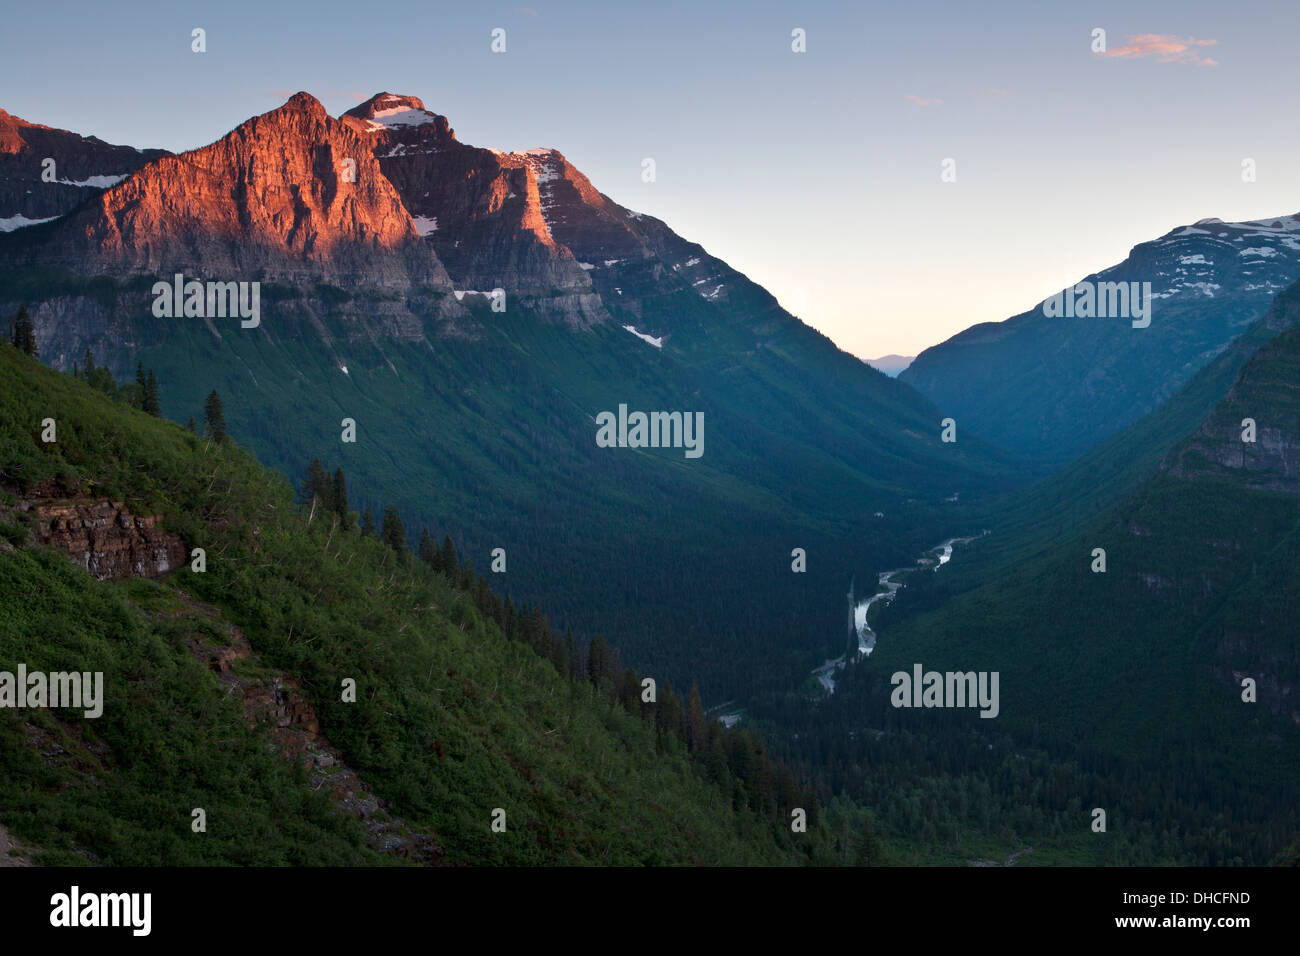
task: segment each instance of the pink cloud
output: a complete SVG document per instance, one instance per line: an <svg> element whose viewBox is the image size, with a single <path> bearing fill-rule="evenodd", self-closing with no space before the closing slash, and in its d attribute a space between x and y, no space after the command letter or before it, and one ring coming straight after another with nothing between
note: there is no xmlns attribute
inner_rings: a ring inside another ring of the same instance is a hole
<svg viewBox="0 0 1300 956"><path fill-rule="evenodd" d="M1197 48L1217 45L1217 40L1198 40L1192 37L1182 39L1172 35L1156 34L1128 35L1126 45L1111 48L1100 55L1105 57L1126 58L1139 58L1155 56L1160 63L1179 63L1202 66L1218 66L1218 61L1201 55Z"/></svg>
<svg viewBox="0 0 1300 956"><path fill-rule="evenodd" d="M923 107L938 105L942 104L942 99L938 98L924 98L918 95L909 93L905 94L905 98L916 105Z"/></svg>

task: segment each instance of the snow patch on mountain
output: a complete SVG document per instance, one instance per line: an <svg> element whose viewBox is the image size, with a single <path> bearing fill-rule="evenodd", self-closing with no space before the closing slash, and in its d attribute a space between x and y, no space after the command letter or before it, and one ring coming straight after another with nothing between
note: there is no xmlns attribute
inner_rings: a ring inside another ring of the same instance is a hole
<svg viewBox="0 0 1300 956"><path fill-rule="evenodd" d="M15 216L7 218L0 218L0 232L11 232L29 226L52 221L57 217L53 217L38 219L29 219L20 214Z"/></svg>
<svg viewBox="0 0 1300 956"><path fill-rule="evenodd" d="M128 174L93 175L82 181L58 180L61 184L80 187L101 188L108 188L124 180Z"/></svg>
<svg viewBox="0 0 1300 956"><path fill-rule="evenodd" d="M418 215L411 218L417 231L422 237L430 235L438 229L437 221L436 217L429 217Z"/></svg>
<svg viewBox="0 0 1300 956"><path fill-rule="evenodd" d="M623 328L652 346L656 348L662 349L663 337L654 337L639 331L633 326L626 324Z"/></svg>
<svg viewBox="0 0 1300 956"><path fill-rule="evenodd" d="M384 109L376 110L368 120L370 131L425 125L434 122L434 114L424 110L418 110L406 105L402 105Z"/></svg>

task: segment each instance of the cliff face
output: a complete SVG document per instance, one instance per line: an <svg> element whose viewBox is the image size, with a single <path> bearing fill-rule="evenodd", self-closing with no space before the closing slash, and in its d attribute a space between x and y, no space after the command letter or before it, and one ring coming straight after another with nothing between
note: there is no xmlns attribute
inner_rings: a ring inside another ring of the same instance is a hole
<svg viewBox="0 0 1300 956"><path fill-rule="evenodd" d="M1242 366L1232 387L1199 429L1165 458L1164 475L1181 481L1164 483L1148 510L1179 560L1166 563L1184 601L1194 598L1213 605L1214 612L1200 636L1212 642L1215 656L1211 669L1217 678L1239 690L1245 677L1255 680L1258 704L1300 725L1300 641L1296 641L1295 609L1300 598L1300 580L1293 571L1300 554L1300 379L1300 282L1278 296L1263 322L1278 333ZM1184 497L1201 503L1191 521L1178 509ZM1243 419L1254 420L1255 441L1243 441Z"/></svg>
<svg viewBox="0 0 1300 956"><path fill-rule="evenodd" d="M195 323L214 339L268 334L281 340L287 334L313 338L330 355L345 354L349 343L367 344L382 340L421 341L426 335L427 317L452 318L464 312L451 294L347 300L336 300L316 289L300 289L293 297L261 302L262 324L258 329L242 330L238 319L186 318L156 319L149 313L153 299L147 288L136 287L95 294L73 291L52 294L39 300L0 297L0 324L24 303L33 321L42 360L54 367L70 370L89 347L97 365L108 367L117 380L132 378L140 350L172 343L182 323Z"/></svg>
<svg viewBox="0 0 1300 956"><path fill-rule="evenodd" d="M1264 319L1269 328L1284 331L1262 348L1243 367L1229 393L1190 440L1170 453L1164 470L1180 478L1225 477L1252 489L1300 494L1300 327L1300 289L1293 287L1277 298ZM1254 421L1254 441L1243 440L1245 419Z"/></svg>
<svg viewBox="0 0 1300 956"><path fill-rule="evenodd" d="M421 99L382 92L342 116L342 120L369 144L383 172L397 190L420 232L435 250L459 289L485 291L501 287L509 294L524 296L545 314L560 315L573 324L587 324L607 317L587 275L570 250L553 237L544 211L545 198L538 167L529 153L507 153L460 144L445 117L425 109Z"/></svg>
<svg viewBox="0 0 1300 956"><path fill-rule="evenodd" d="M27 224L64 215L152 160L169 154L164 150L141 150L126 146L110 145L98 139L28 122L0 109L0 232L20 228ZM51 180L44 176L47 159L54 161Z"/></svg>
<svg viewBox="0 0 1300 956"><path fill-rule="evenodd" d="M154 160L71 216L32 252L42 264L64 265L84 274L133 272L166 277L180 271L189 277L225 281L271 280L299 284L322 282L349 288L402 289L423 285L450 292L448 276L428 245L422 242L401 200L365 145L348 126L328 116L318 100L301 92L279 109L254 117L208 147Z"/></svg>
<svg viewBox="0 0 1300 956"><path fill-rule="evenodd" d="M158 527L161 515L132 515L121 502L48 499L20 499L17 510L35 523L34 537L38 543L64 550L99 580L116 580L134 577L156 578L183 565L188 555L181 538Z"/></svg>

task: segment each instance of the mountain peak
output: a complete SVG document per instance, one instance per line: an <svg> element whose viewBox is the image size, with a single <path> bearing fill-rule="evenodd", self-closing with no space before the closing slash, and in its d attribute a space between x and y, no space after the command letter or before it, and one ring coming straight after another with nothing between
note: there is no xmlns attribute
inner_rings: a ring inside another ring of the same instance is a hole
<svg viewBox="0 0 1300 956"><path fill-rule="evenodd" d="M53 131L50 127L32 123L0 109L0 153L11 154L19 152L26 144L26 140L23 134L23 130L38 130Z"/></svg>
<svg viewBox="0 0 1300 956"><path fill-rule="evenodd" d="M418 130L423 136L431 133L436 138L447 136L455 137L446 118L426 109L421 99L413 96L381 92L343 114L342 119L360 133L398 133L411 128L430 127Z"/></svg>
<svg viewBox="0 0 1300 956"><path fill-rule="evenodd" d="M321 115L328 115L322 103L312 95L304 91L299 91L289 98L281 109L291 109Z"/></svg>
<svg viewBox="0 0 1300 956"><path fill-rule="evenodd" d="M368 115L372 115L375 111L398 108L405 108L422 111L426 110L423 101L418 97L401 94L395 94L385 91L375 95L356 108L353 112L364 112Z"/></svg>
<svg viewBox="0 0 1300 956"><path fill-rule="evenodd" d="M100 268L155 273L201 264L210 274L259 277L279 281L327 281L341 286L448 287L449 279L429 246L422 241L405 207L354 126L331 117L316 97L300 91L280 107L246 121L216 142L175 157L166 156L148 163L77 211L45 246L28 250L36 259L61 262L92 257Z"/></svg>

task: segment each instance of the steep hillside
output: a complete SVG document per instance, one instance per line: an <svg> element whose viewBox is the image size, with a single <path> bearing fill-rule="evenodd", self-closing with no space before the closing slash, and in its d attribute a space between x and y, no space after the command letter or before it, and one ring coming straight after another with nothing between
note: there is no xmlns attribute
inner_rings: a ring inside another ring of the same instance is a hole
<svg viewBox="0 0 1300 956"><path fill-rule="evenodd" d="M1264 314L1164 404L1047 477L991 502L979 521L997 532L972 544L968 559L957 563L923 588L911 587L903 599L884 611L885 616L905 615L918 605L935 606L947 597L1000 577L1011 567L1038 562L1059 546L1060 540L1074 536L1129 495L1155 472L1168 452L1198 429L1229 391L1243 365L1278 334L1300 324L1300 284L1293 284L1275 299Z"/></svg>
<svg viewBox="0 0 1300 956"><path fill-rule="evenodd" d="M752 740L703 724L693 701L684 734L680 701L676 713L622 699L603 668L575 679L482 614L500 603L461 590L473 580L464 569L437 570L314 509L296 509L291 488L229 441L212 441L111 400L89 385L50 371L6 344L0 350L0 669L102 671L102 717L69 710L0 708L0 823L47 863L155 864L562 863L777 863L816 860L822 840L814 803L797 793L788 769L773 767ZM802 844L786 823L792 802L814 809L808 837ZM204 573L188 562L195 547L207 553ZM205 810L206 832L193 831L193 809ZM506 832L490 828L497 808L505 810ZM56 421L55 441L42 441L46 417ZM345 681L355 681L355 703L347 699ZM676 701L661 682L659 702Z"/></svg>
<svg viewBox="0 0 1300 956"><path fill-rule="evenodd" d="M1211 218L1175 229L1159 239L1137 245L1124 262L1086 278L1082 282L1151 283L1150 326L1135 329L1131 317L1047 317L1040 306L1004 322L979 324L922 353L899 378L913 385L976 435L1048 465L1061 464L1143 416L1172 395L1258 317L1276 294L1300 277L1300 216L1230 224Z"/></svg>

